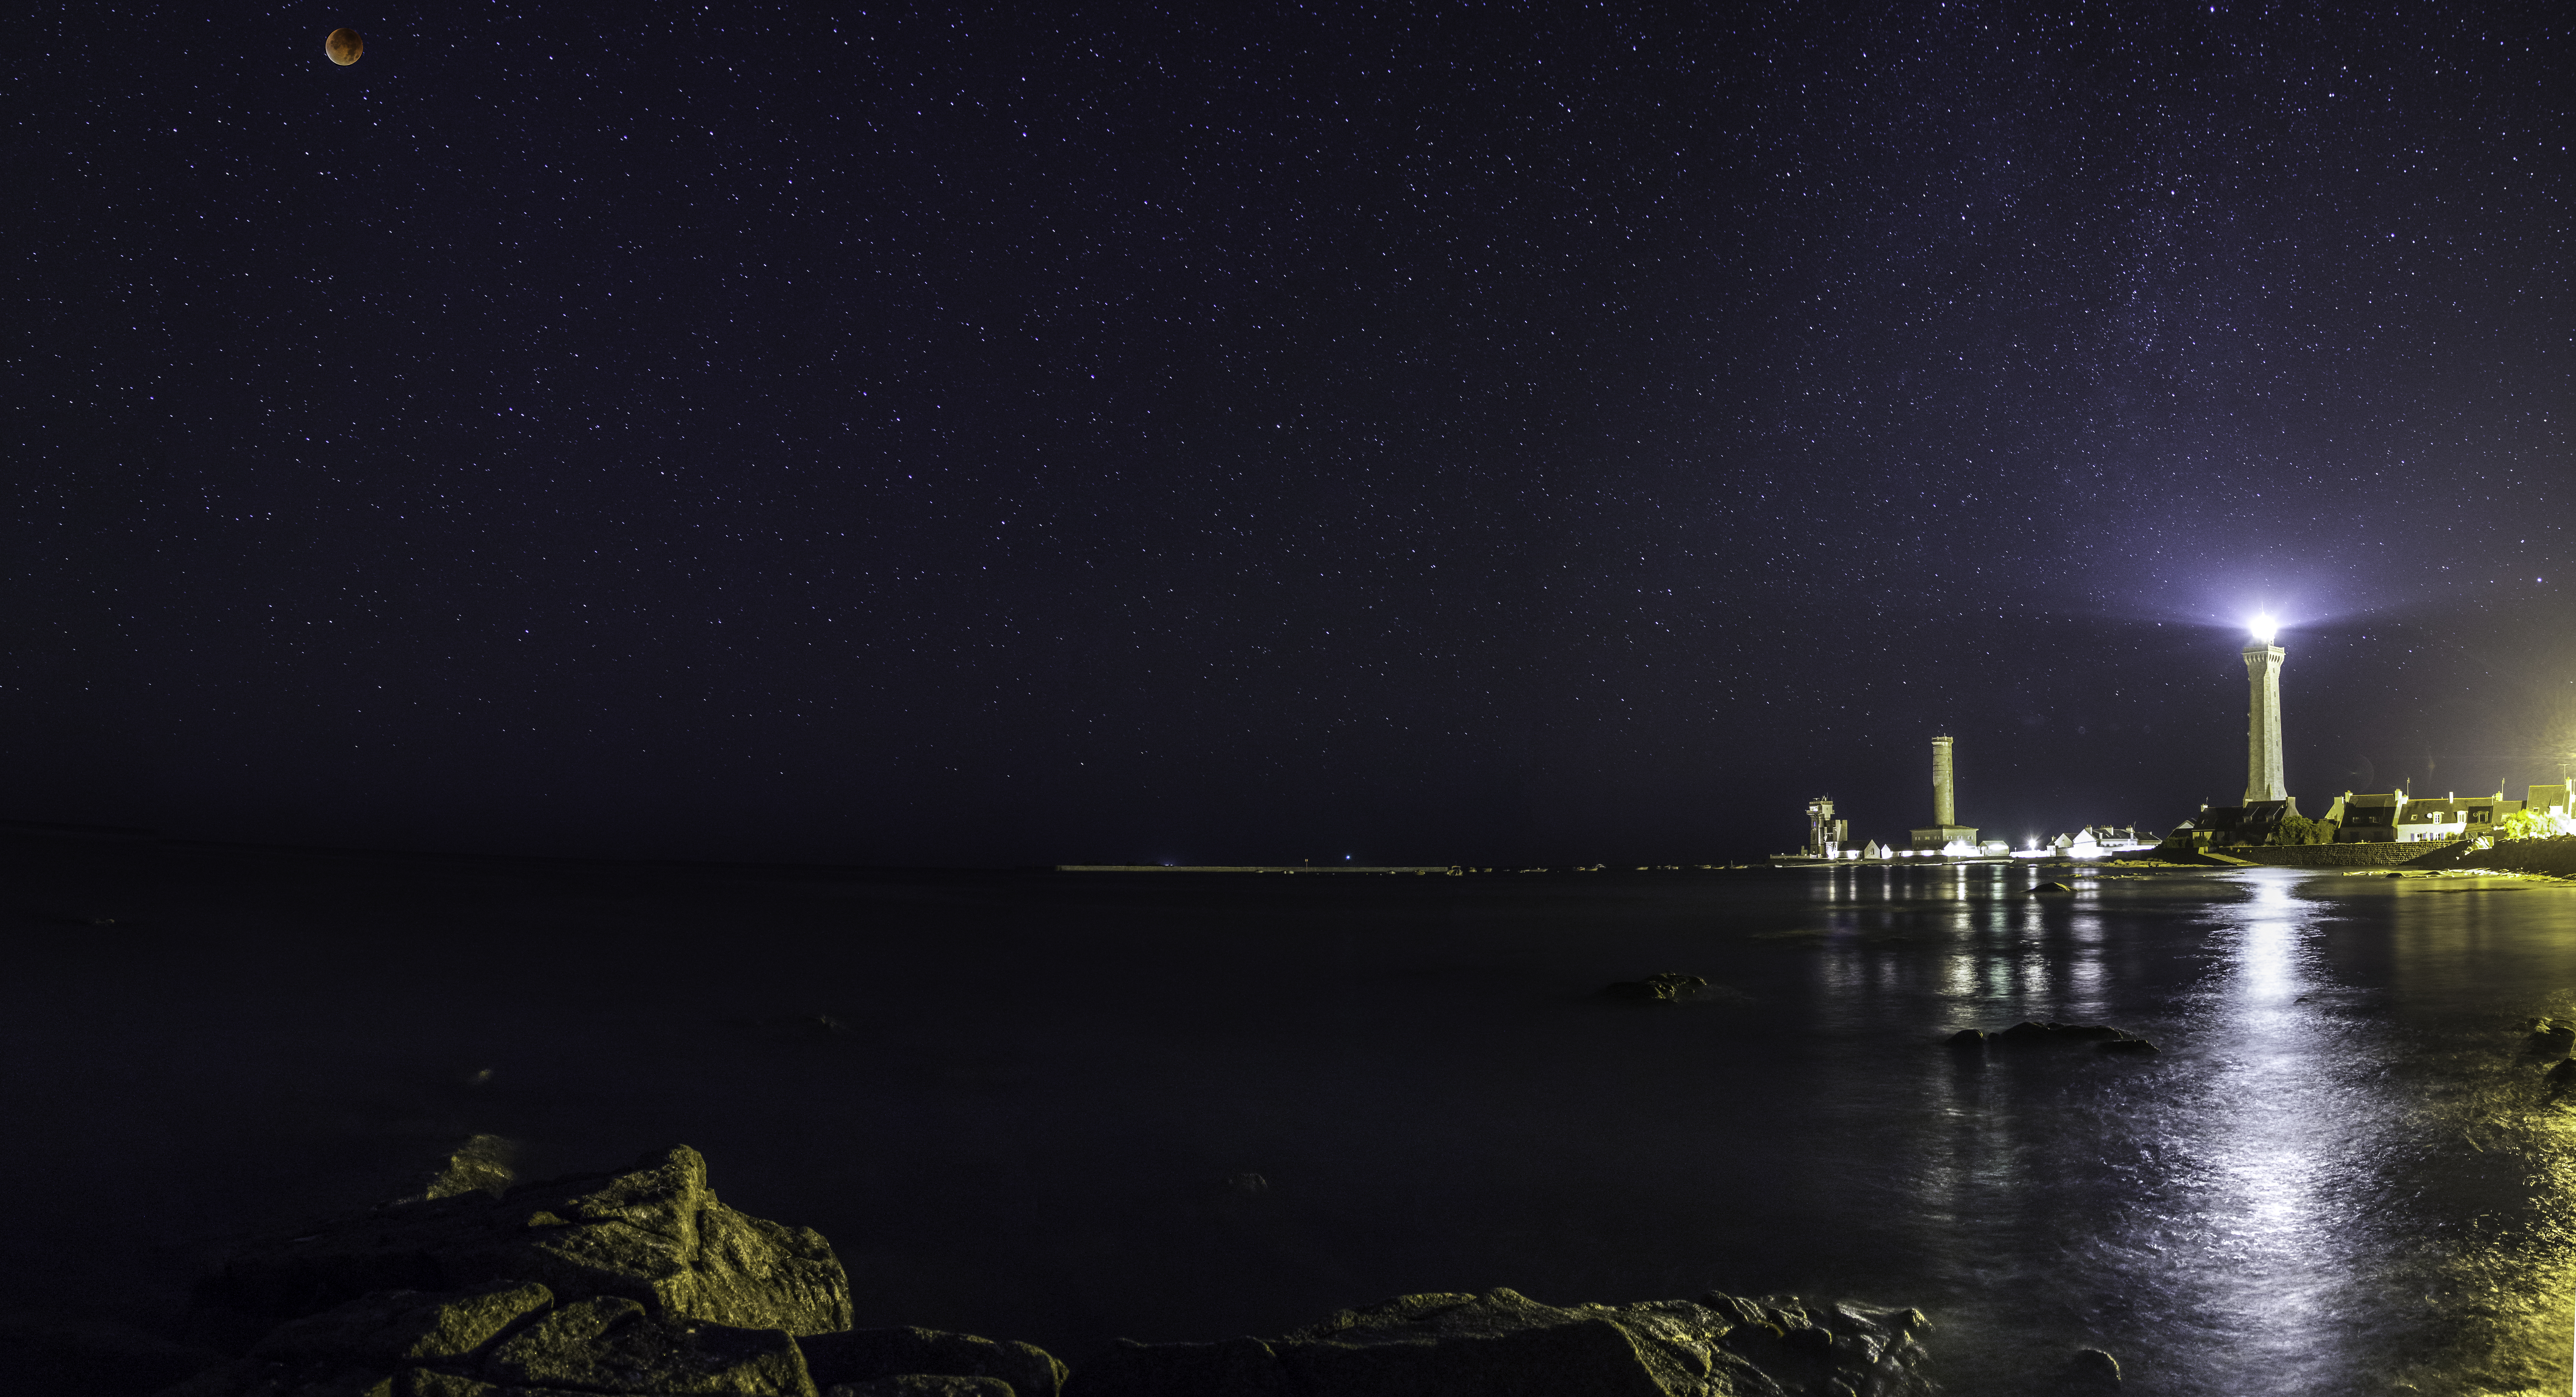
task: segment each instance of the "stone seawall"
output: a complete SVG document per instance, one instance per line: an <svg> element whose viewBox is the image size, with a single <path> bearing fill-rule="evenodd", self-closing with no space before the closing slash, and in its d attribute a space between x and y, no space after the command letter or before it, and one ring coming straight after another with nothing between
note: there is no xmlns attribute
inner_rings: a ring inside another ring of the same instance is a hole
<svg viewBox="0 0 2576 1397"><path fill-rule="evenodd" d="M2374 867L2410 863L2427 853L2428 845L2392 843L2343 843L2319 845L2261 846L2230 847L2211 851L2231 860L2257 865L2309 868ZM2428 846L2437 850L2451 846Z"/></svg>
<svg viewBox="0 0 2576 1397"><path fill-rule="evenodd" d="M2544 839L2501 841L2486 850L2473 850L2464 842L2437 846L2434 851L2408 863L2410 867L2427 868L2471 867L2560 876L2576 876L2576 837L2566 836Z"/></svg>

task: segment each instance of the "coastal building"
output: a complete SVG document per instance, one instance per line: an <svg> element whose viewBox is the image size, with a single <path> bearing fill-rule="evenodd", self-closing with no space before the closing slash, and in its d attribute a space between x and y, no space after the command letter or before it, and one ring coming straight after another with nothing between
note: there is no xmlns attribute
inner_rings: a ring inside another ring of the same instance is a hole
<svg viewBox="0 0 2576 1397"><path fill-rule="evenodd" d="M1978 852L1978 828L1959 825L1956 820L1953 737L1945 734L1932 737L1933 773L1933 824L1910 830L1912 846L1916 851L1951 852L1974 857Z"/></svg>
<svg viewBox="0 0 2576 1397"><path fill-rule="evenodd" d="M2393 791L2385 793L2361 793L2347 792L2337 801L2342 813L2336 842L2353 843L2382 843L2395 841L2397 819L2407 801L2404 793Z"/></svg>
<svg viewBox="0 0 2576 1397"><path fill-rule="evenodd" d="M1802 852L1810 858L1840 858L1841 845L1847 839L1848 821L1836 818L1834 805L1830 797L1820 797L1808 803L1809 838Z"/></svg>
<svg viewBox="0 0 2576 1397"><path fill-rule="evenodd" d="M2576 833L2576 808L2571 808L2571 787L2565 783L2527 785L2525 800L2507 800L2500 791L2492 795L2460 797L2454 791L2439 799L2410 796L2407 792L2347 793L2336 802L2339 819L2338 843L2435 842L2495 834L2516 812L2529 811L2544 818L2543 834Z"/></svg>
<svg viewBox="0 0 2576 1397"><path fill-rule="evenodd" d="M2275 841L2283 821L2298 814L2294 798L2275 801L2254 802L2238 807L2202 806L2197 815L2177 826L2169 837L2170 842L2185 843L2196 850L2237 845L2264 845Z"/></svg>
<svg viewBox="0 0 2576 1397"><path fill-rule="evenodd" d="M2439 799L2409 797L2401 807L2392 827L2396 843L2437 842L2494 835L2505 816L2524 808L2525 802L2506 800L2500 791L2490 796L2458 797L2454 791Z"/></svg>

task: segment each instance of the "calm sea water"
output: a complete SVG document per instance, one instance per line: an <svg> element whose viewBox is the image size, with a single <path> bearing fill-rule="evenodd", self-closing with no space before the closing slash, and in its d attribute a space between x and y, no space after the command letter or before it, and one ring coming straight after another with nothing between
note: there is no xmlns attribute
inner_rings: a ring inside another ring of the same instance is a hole
<svg viewBox="0 0 2576 1397"><path fill-rule="evenodd" d="M1276 1332L1393 1293L1511 1287L1551 1303L1774 1291L1921 1306L1950 1392L2033 1393L2080 1346L2115 1353L2140 1393L2566 1392L2575 1297L2576 1109L2548 1102L2521 1022L2576 1011L2576 889L2497 879L2394 880L2272 870L2080 876L2075 899L2031 900L2031 870L1608 873L1373 879L1046 875L903 876L321 857L9 840L5 1185L14 1221L0 1236L0 1307L170 1319L190 1271L249 1231L387 1197L464 1134L510 1136L529 1174L604 1166L677 1141L705 1150L728 1202L825 1232L851 1269L863 1324L917 1323L1035 1341L1076 1362L1113 1335L1165 1340ZM1947 1051L1945 1033L2028 1018L2109 1023L2155 1039L2160 1056ZM1599 985L1667 969L1707 975L1717 988L1671 1008L1602 1003Z"/></svg>

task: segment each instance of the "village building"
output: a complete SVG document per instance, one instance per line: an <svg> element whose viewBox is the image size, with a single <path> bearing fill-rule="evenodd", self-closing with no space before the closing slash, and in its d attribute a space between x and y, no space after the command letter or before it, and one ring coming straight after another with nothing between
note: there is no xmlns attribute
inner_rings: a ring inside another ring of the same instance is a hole
<svg viewBox="0 0 2576 1397"><path fill-rule="evenodd" d="M2500 791L2492 795L2464 797L2449 792L2441 799L2409 797L2399 809L2393 828L2396 843L2438 842L2495 835L2505 816L2524 808L2525 802L2506 799Z"/></svg>

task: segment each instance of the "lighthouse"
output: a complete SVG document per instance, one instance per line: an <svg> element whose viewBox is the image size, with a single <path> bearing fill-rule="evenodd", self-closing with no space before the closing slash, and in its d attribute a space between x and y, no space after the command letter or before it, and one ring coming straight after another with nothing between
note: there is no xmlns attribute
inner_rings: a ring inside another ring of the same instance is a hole
<svg viewBox="0 0 2576 1397"><path fill-rule="evenodd" d="M1913 848L1919 851L1975 854L1978 828L1959 825L1956 821L1954 738L1945 734L1932 737L1933 812L1935 817L1932 825L1911 830Z"/></svg>
<svg viewBox="0 0 2576 1397"><path fill-rule="evenodd" d="M2286 651L2273 643L2277 629L2269 616L2255 618L2251 639L2242 652L2249 680L2248 777L2242 804L2249 807L2260 803L2287 802L2282 751L2279 678Z"/></svg>

